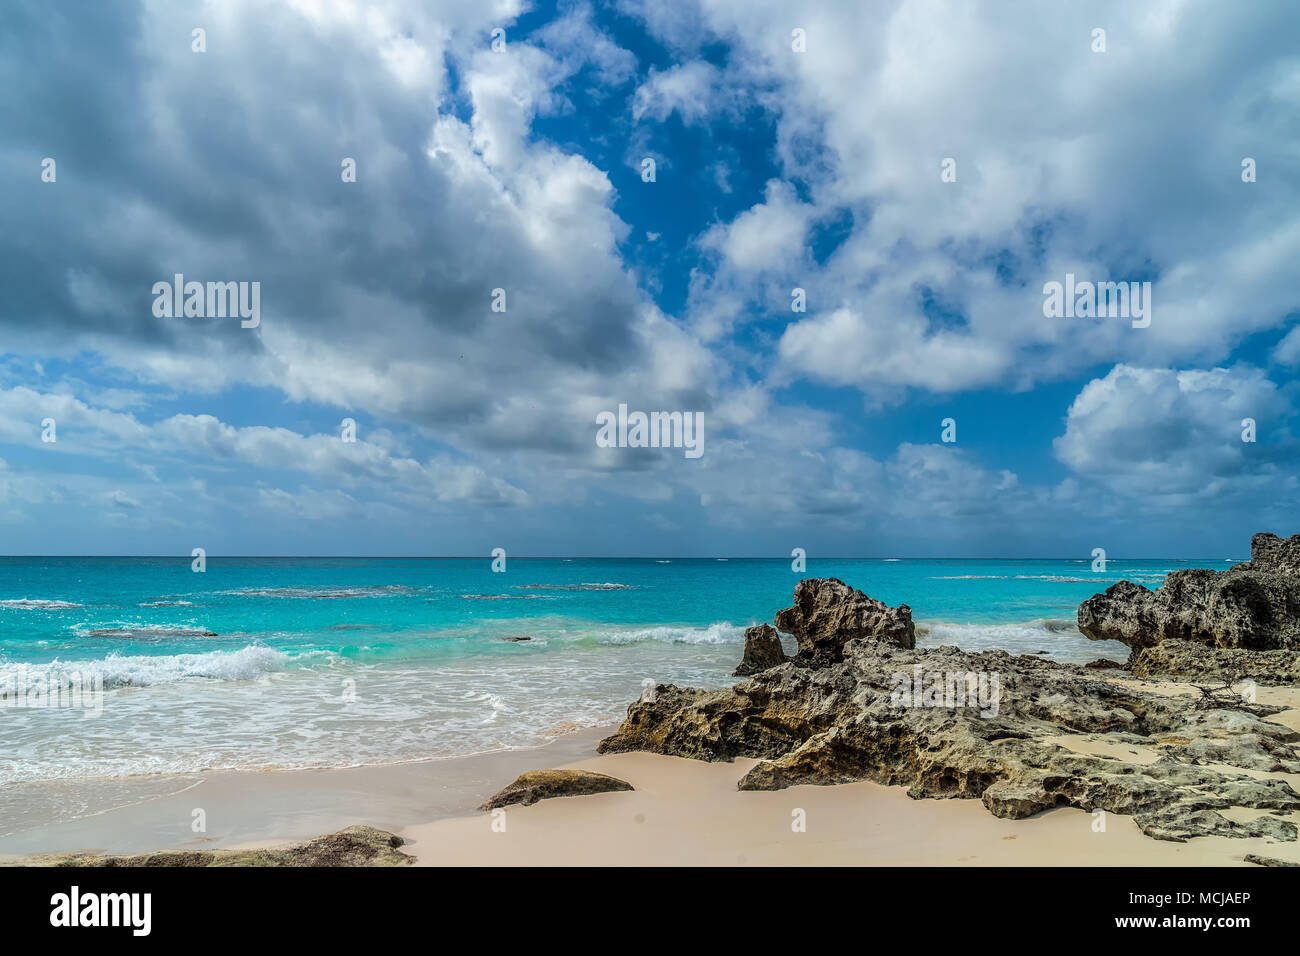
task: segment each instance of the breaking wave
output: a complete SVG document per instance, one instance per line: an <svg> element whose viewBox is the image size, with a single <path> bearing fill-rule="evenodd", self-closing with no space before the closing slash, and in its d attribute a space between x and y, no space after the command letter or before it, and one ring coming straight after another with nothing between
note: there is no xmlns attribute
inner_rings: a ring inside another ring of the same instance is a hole
<svg viewBox="0 0 1300 956"><path fill-rule="evenodd" d="M0 600L0 607L25 610L58 610L83 608L81 604L56 600L34 599L22 599Z"/></svg>
<svg viewBox="0 0 1300 956"><path fill-rule="evenodd" d="M238 650L159 656L110 654L101 659L26 665L22 672L29 679L66 674L70 671L102 675L104 688L152 686L201 679L231 681L250 681L282 669L292 660L288 655L265 646L250 645ZM0 664L0 681L17 676L19 665Z"/></svg>

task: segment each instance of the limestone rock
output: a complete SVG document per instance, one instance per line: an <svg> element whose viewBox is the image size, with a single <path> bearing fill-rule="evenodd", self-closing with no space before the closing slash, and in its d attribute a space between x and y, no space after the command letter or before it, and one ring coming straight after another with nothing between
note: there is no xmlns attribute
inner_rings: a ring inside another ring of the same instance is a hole
<svg viewBox="0 0 1300 956"><path fill-rule="evenodd" d="M862 780L907 787L912 798L978 798L995 815L1018 819L1058 805L1133 815L1140 829L1157 839L1184 840L1204 834L1296 840L1295 824L1268 814L1246 823L1234 821L1234 807L1293 814L1300 810L1300 796L1282 779L1258 779L1245 772L1300 769L1296 732L1266 719L1280 709L1251 704L1238 695L1163 694L1123 686L1085 668L999 651L968 653L953 648L907 649L876 639L857 639L842 644L842 660L819 668L790 663L765 670L726 690L698 690L661 684L653 698L632 703L623 726L597 748L604 753L641 750L708 760L761 759L738 783L740 789L768 790L803 784L834 784ZM1127 760L1063 746L1059 740L1077 735L1145 750L1156 759ZM932 700L911 692L935 674L943 693ZM980 699L948 693L977 684L995 692Z"/></svg>
<svg viewBox="0 0 1300 956"><path fill-rule="evenodd" d="M818 667L841 660L844 643L861 638L872 638L903 648L915 647L915 633L910 607L904 604L893 608L858 591L835 578L801 580L794 590L794 605L776 613L776 627L795 636L799 648L794 660L799 665Z"/></svg>
<svg viewBox="0 0 1300 956"><path fill-rule="evenodd" d="M786 658L777 630L767 623L747 628L745 632L745 644L742 662L734 672L734 676L746 676L786 662Z"/></svg>
<svg viewBox="0 0 1300 956"><path fill-rule="evenodd" d="M226 867L249 866L286 867L365 867L410 865L414 858L397 850L405 841L394 834L367 826L355 826L288 847L248 850L167 851L131 856L98 856L86 854L27 858L23 864L74 867Z"/></svg>
<svg viewBox="0 0 1300 956"><path fill-rule="evenodd" d="M1272 534L1256 534L1252 540L1252 560L1223 571L1192 569L1171 572L1163 585L1153 591L1125 579L1079 605L1078 626L1083 635L1096 640L1118 640L1131 647L1130 664L1135 664L1142 651L1167 642L1180 641L1215 649L1278 650L1300 652L1300 534L1284 540ZM1180 662L1167 655L1158 659L1167 667ZM1212 665L1213 657L1201 657L1200 666ZM1157 658L1148 658L1148 669Z"/></svg>
<svg viewBox="0 0 1300 956"><path fill-rule="evenodd" d="M1300 867L1300 863L1283 860L1279 858L1264 856L1252 853L1248 853L1243 856L1243 861L1245 862L1267 867Z"/></svg>
<svg viewBox="0 0 1300 956"><path fill-rule="evenodd" d="M531 805L543 799L555 797L585 795L613 791L630 791L634 789L629 783L611 776L584 770L559 770L552 769L526 772L509 785L491 797L480 806L480 810L486 811L514 804Z"/></svg>
<svg viewBox="0 0 1300 956"><path fill-rule="evenodd" d="M1300 682L1300 650L1279 649L1258 651L1233 648L1215 648L1180 640L1167 640L1155 645L1141 648L1132 659L1128 669L1137 677L1172 675L1201 679L1217 678L1236 683L1247 679L1266 684L1292 684Z"/></svg>

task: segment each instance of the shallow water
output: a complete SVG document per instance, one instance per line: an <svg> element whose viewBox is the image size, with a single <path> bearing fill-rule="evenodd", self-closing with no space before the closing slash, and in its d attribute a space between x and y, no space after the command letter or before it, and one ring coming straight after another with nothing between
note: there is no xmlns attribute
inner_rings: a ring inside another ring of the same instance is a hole
<svg viewBox="0 0 1300 956"><path fill-rule="evenodd" d="M1061 561L811 560L804 574L794 574L788 560L613 559L510 559L506 573L494 573L485 559L209 559L205 573L191 572L189 558L126 559L0 558L0 685L70 678L102 683L101 707L0 706L0 783L242 768L351 766L537 745L567 730L616 721L649 681L717 687L731 682L747 625L772 620L801 576L835 576L879 599L912 606L921 646L952 644L974 650L996 647L1075 662L1124 654L1123 646L1086 641L1073 626L1077 603L1124 577L1155 588L1174 567L1226 566L1219 561L1112 561L1105 573L1093 573L1087 559Z"/></svg>

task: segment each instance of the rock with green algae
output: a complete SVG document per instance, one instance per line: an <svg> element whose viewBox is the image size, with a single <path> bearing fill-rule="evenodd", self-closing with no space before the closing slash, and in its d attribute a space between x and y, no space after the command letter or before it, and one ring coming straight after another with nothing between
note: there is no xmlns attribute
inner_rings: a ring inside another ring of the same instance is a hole
<svg viewBox="0 0 1300 956"><path fill-rule="evenodd" d="M287 847L249 850L200 850L166 851L130 856L103 856L80 854L26 858L21 864L63 867L230 867L253 866L278 867L376 867L409 865L414 858L397 850L405 841L394 834L368 826L353 826L340 831Z"/></svg>
<svg viewBox="0 0 1300 956"><path fill-rule="evenodd" d="M512 783L491 797L480 806L480 810L486 811L517 804L528 806L547 798L584 795L616 791L633 791L633 787L627 782L608 775L584 770L560 769L547 769L527 772L521 775Z"/></svg>

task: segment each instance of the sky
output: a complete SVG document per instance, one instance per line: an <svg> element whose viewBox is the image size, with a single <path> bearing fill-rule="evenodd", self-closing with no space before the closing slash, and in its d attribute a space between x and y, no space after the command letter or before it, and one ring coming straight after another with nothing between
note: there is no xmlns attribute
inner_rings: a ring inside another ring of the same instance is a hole
<svg viewBox="0 0 1300 956"><path fill-rule="evenodd" d="M631 0L529 4L514 0L100 0L94 3L6 0L0 25L0 554L327 555L565 555L943 557L1245 556L1252 532L1298 533L1300 299L1300 6L1290 0L1095 2ZM1044 286L1074 279L1148 288L1151 321L1044 313ZM682 411L703 423L701 453L598 441L598 415ZM184 281L259 284L257 326L231 315L172 315L156 285Z"/></svg>

